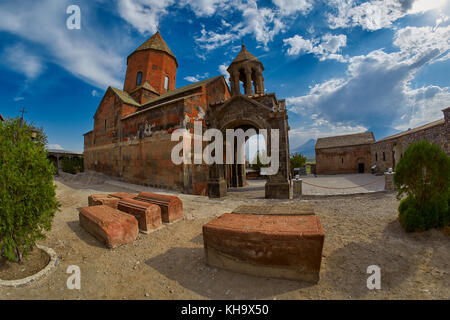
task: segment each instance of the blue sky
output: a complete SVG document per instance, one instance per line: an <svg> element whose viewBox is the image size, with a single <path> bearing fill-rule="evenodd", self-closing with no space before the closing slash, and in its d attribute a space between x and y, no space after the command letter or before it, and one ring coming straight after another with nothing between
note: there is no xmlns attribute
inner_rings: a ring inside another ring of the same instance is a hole
<svg viewBox="0 0 450 320"><path fill-rule="evenodd" d="M158 29L178 59L177 87L202 79L226 73L226 68L237 54L243 41L248 49L262 61L265 67L264 75L267 92L275 92L278 98L286 98L289 112L291 149L319 137L373 130L377 140L387 135L442 118L441 110L450 105L450 0L381 0L367 1L345 0L274 0L270 1L202 0L163 1L149 0L71 0L13 1L5 0L0 3L0 113L5 117L18 116L21 108L26 107L25 119L45 128L51 145L70 150L83 150L83 133L92 129L95 111L108 85L122 89L126 66L126 57ZM70 30L66 28L67 6L76 4L81 8L81 30Z"/></svg>

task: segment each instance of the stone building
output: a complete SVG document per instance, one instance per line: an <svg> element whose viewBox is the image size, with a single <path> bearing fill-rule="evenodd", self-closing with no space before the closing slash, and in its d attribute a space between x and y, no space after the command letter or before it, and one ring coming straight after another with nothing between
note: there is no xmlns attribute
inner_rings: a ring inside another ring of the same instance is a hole
<svg viewBox="0 0 450 320"><path fill-rule="evenodd" d="M333 174L356 173L363 173L370 172L371 163L370 150L370 146L375 140L372 132L361 133L322 138L317 139L315 148L316 156L316 174Z"/></svg>
<svg viewBox="0 0 450 320"><path fill-rule="evenodd" d="M288 198L290 189L289 176L289 151L287 113L284 100L278 100L274 93L264 93L263 64L244 47L229 67L231 91L223 75L197 82L180 88L175 87L178 61L158 32L128 56L126 76L123 91L109 86L94 116L94 129L84 135L84 170L93 170L133 183L176 190L186 193L214 197L222 197L226 195L227 187L239 187L245 185L245 165L235 164L228 165L183 163L178 165L174 164L171 159L172 148L180 142L171 140L171 133L177 129L186 129L193 134L195 121L201 121L203 133L208 128L220 129L224 136L226 129L246 128L267 129L280 129L280 168L277 174L270 176L266 185L266 198ZM240 92L241 82L246 92Z"/></svg>
<svg viewBox="0 0 450 320"><path fill-rule="evenodd" d="M450 157L450 107L443 110L444 118L424 125L419 127L402 132L382 139L372 144L371 149L372 164L376 165L375 171L379 173L388 171L389 167L395 170L395 166L400 160L403 155L403 153L409 144L423 140L426 140L441 147Z"/></svg>
<svg viewBox="0 0 450 320"><path fill-rule="evenodd" d="M388 171L390 167L395 171L395 166L400 160L404 151L409 144L423 140L426 140L441 147L450 157L450 107L443 110L444 118L382 139L378 141L374 141L373 134L369 132L351 135L338 136L318 139L316 145L316 152L317 174L329 174L359 172L369 172L373 165L375 173L382 173Z"/></svg>

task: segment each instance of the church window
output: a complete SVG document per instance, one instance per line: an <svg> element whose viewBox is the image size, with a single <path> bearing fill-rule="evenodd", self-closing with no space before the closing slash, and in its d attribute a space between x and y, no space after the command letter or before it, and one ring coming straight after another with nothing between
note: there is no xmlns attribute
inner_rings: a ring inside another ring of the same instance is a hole
<svg viewBox="0 0 450 320"><path fill-rule="evenodd" d="M383 161L386 161L385 151L384 153L383 151Z"/></svg>
<svg viewBox="0 0 450 320"><path fill-rule="evenodd" d="M375 153L375 157L376 163L378 161L378 157L377 153Z"/></svg>
<svg viewBox="0 0 450 320"><path fill-rule="evenodd" d="M167 76L165 76L164 89L167 90L168 90L169 86L169 77Z"/></svg>
<svg viewBox="0 0 450 320"><path fill-rule="evenodd" d="M137 75L136 86L137 86L141 85L142 79L142 72L138 72Z"/></svg>

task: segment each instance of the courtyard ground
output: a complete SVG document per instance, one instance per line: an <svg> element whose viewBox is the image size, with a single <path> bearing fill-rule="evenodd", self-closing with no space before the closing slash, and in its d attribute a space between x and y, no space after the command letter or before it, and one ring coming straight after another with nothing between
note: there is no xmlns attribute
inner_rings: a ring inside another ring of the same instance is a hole
<svg viewBox="0 0 450 320"><path fill-rule="evenodd" d="M450 295L450 237L437 230L410 234L403 231L397 219L398 201L393 194L382 193L303 200L295 199L295 203L314 205L324 227L325 235L320 281L316 284L294 281L255 277L210 267L205 264L202 237L202 225L214 218L243 204L284 203L280 200L266 200L258 182L242 190L234 190L223 200L210 200L206 197L176 194L183 200L185 219L148 235L140 234L135 242L112 250L106 248L79 226L77 208L87 205L87 198L89 194L128 191L155 190L150 188L110 181L106 183L93 179L81 181L56 178L57 195L62 205L53 222L53 227L46 240L39 243L54 249L59 256L60 264L52 274L30 286L22 288L10 288L0 287L0 299L448 299ZM368 290L366 286L367 277L366 270L369 265L378 265L381 269L381 290ZM66 285L67 277L66 271L69 265L78 265L81 270L81 290L69 290Z"/></svg>

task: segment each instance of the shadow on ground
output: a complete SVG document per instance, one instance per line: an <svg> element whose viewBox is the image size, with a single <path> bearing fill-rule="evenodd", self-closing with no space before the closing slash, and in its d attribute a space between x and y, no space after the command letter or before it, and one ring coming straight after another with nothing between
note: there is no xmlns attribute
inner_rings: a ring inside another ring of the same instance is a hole
<svg viewBox="0 0 450 320"><path fill-rule="evenodd" d="M164 253L146 261L145 263L170 279L176 281L182 286L189 290L193 291L204 297L212 299L262 299L307 287L313 286L314 284L303 282L257 277L231 272L224 270L211 267L205 264L204 252L204 248L172 248Z"/></svg>
<svg viewBox="0 0 450 320"><path fill-rule="evenodd" d="M90 234L82 228L78 220L74 221L66 222L69 227L75 234L78 238L90 246L104 249L105 247L103 244Z"/></svg>

